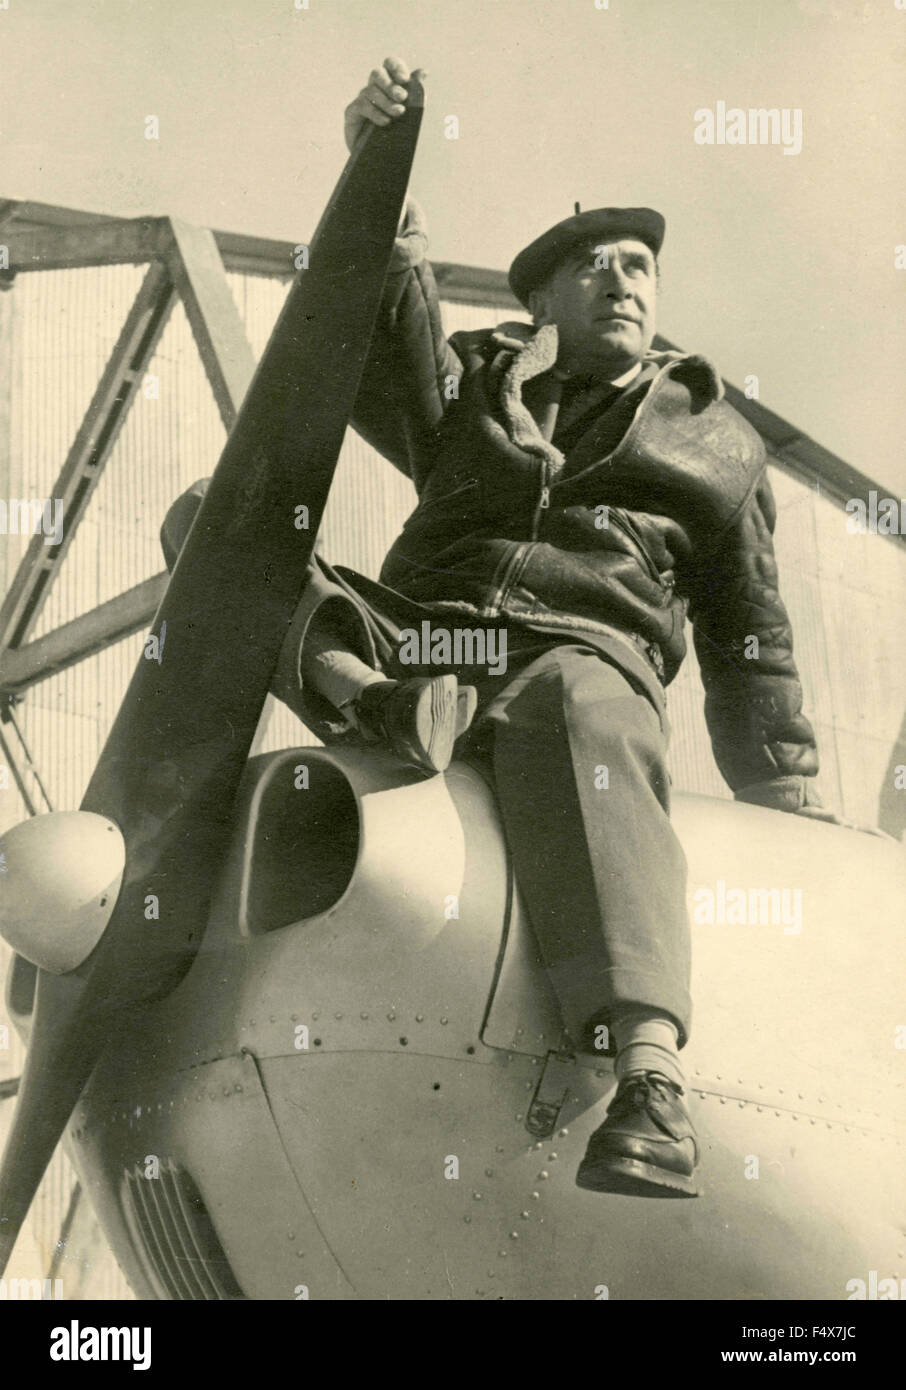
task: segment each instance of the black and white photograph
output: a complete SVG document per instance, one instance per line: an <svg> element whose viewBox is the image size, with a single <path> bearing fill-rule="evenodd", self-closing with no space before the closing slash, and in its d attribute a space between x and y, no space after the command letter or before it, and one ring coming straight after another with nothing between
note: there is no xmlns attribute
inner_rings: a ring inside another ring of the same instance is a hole
<svg viewBox="0 0 906 1390"><path fill-rule="evenodd" d="M0 0L0 1303L53 1303L51 1335L30 1348L35 1364L110 1361L151 1368L153 1303L592 1301L633 1305L594 1326L647 1329L650 1306L735 1304L732 1336L713 1331L707 1362L858 1363L854 1304L906 1299L906 81L905 0Z"/></svg>

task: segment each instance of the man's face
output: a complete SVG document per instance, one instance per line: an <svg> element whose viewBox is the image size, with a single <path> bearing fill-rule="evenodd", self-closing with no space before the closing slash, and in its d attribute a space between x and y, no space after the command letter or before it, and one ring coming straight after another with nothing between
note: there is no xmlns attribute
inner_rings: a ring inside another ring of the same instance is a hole
<svg viewBox="0 0 906 1390"><path fill-rule="evenodd" d="M570 372L594 372L613 377L622 375L644 356L654 336L657 274L654 254L642 241L628 238L612 242L592 242L575 248L557 266L545 284L531 294L531 308L536 324L556 323L560 342L559 365Z"/></svg>

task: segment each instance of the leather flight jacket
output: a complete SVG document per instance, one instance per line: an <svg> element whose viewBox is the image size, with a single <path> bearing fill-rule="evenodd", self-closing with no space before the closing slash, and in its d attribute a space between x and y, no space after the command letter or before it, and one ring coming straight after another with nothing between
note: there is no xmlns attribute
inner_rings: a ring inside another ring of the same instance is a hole
<svg viewBox="0 0 906 1390"><path fill-rule="evenodd" d="M706 695L705 710L718 767L733 790L796 774L810 777L818 770L814 733L804 714L788 616L779 594L772 538L776 514L761 438L725 400L719 375L706 357L675 353L649 353L642 372L608 408L583 414L584 427L565 453L544 437L526 401L551 375L557 356L557 328L514 324L444 337L435 283L417 226L400 240L352 420L357 431L414 482L419 501L383 564L381 582L465 626L492 622L592 634L623 633L661 664L664 684L673 679L686 653L685 622L690 617Z"/></svg>

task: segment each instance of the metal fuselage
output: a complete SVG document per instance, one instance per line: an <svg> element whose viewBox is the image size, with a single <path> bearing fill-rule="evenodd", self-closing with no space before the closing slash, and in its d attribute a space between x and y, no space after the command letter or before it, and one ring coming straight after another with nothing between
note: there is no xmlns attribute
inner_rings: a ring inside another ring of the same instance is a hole
<svg viewBox="0 0 906 1390"><path fill-rule="evenodd" d="M849 1280L903 1274L903 1147L896 1025L903 1023L898 944L906 880L902 853L887 841L757 808L677 795L672 815L689 861L696 1017L685 1059L692 1112L702 1144L706 1196L692 1204L590 1194L573 1185L576 1166L614 1088L612 1065L604 1056L563 1051L562 1025L510 869L493 795L475 770L455 763L446 775L420 781L382 756L304 748L253 758L242 783L233 837L201 950L188 975L166 999L142 1009L108 1047L68 1127L69 1150L114 1251L139 1297L290 1299L846 1299ZM27 1033L28 968L20 965L8 992L13 1015Z"/></svg>

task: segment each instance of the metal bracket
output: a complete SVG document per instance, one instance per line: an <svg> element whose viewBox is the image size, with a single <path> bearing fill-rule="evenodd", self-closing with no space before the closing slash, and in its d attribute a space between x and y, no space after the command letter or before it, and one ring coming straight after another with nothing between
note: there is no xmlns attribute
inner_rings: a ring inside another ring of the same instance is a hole
<svg viewBox="0 0 906 1390"><path fill-rule="evenodd" d="M525 1124L528 1131L536 1138L550 1137L556 1127L560 1113L567 1098L576 1060L571 1054L548 1052L540 1078L527 1113Z"/></svg>

